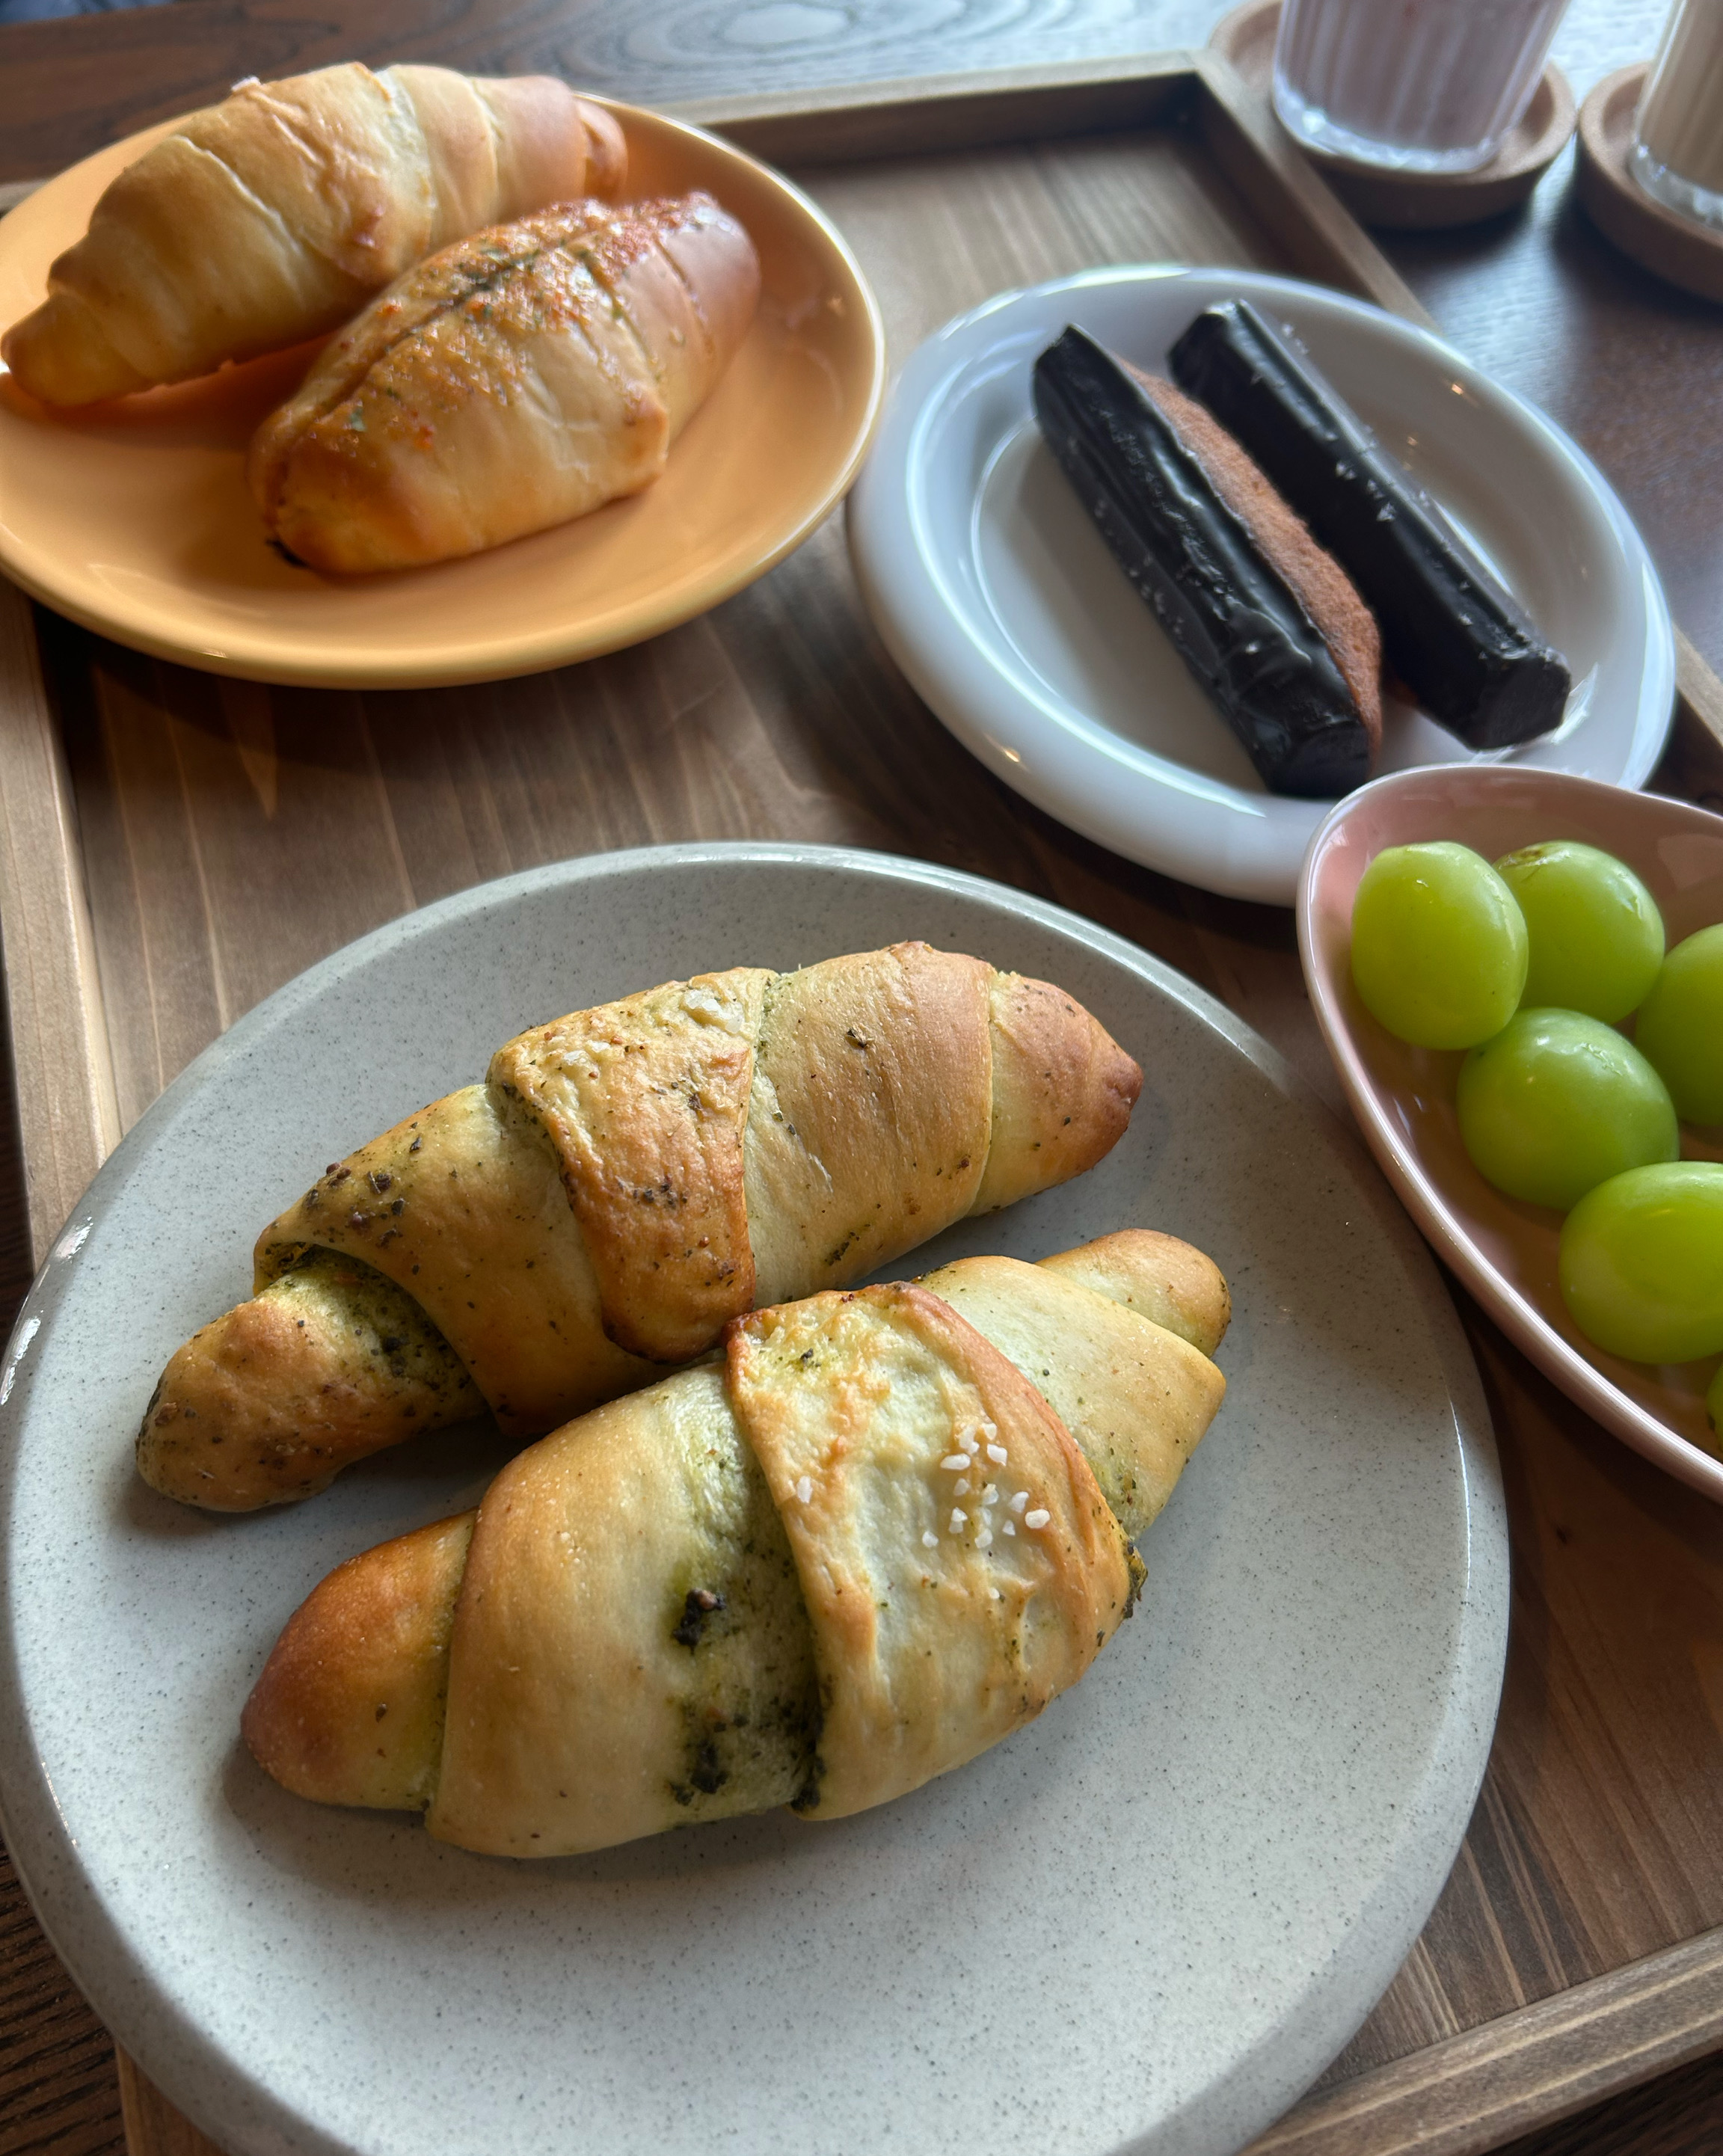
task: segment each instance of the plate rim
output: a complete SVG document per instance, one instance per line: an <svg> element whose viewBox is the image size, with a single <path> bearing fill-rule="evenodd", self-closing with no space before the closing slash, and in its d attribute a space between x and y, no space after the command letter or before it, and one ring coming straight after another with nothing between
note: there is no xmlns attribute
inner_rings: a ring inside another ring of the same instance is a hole
<svg viewBox="0 0 1723 2156"><path fill-rule="evenodd" d="M416 689L467 685L538 674L628 648L706 613L767 573L803 543L850 492L876 438L885 408L889 370L884 323L877 296L848 241L827 213L786 174L714 131L669 113L593 93L584 93L627 125L631 120L691 141L723 161L748 169L792 208L841 269L860 305L872 357L867 397L840 465L815 501L768 548L711 572L665 610L642 600L606 630L595 634L551 630L489 646L469 662L368 659L362 653L323 660L296 658L291 649L246 648L249 632L235 624L235 649L216 649L151 628L148 603L105 611L69 594L16 547L4 519L0 519L0 569L28 594L84 628L141 653L222 676L289 686L355 690ZM63 169L18 207L33 223L59 187L94 162L140 143L146 148L192 116L188 112L141 129ZM440 562L407 574L433 575Z"/></svg>
<svg viewBox="0 0 1723 2156"><path fill-rule="evenodd" d="M1430 778L1428 769L1387 774L1336 805L1313 837L1300 875L1296 916L1300 963L1323 1040L1367 1142L1420 1232L1511 1339L1561 1392L1614 1437L1677 1481L1723 1505L1723 1459L1711 1458L1633 1399L1561 1334L1500 1272L1468 1234L1438 1184L1398 1142L1391 1121L1375 1096L1364 1056L1321 982L1326 973L1317 951L1315 892L1320 868L1363 792L1393 789ZM1521 781L1583 789L1596 798L1630 791L1576 774L1495 770L1487 783ZM1708 826L1723 841L1723 816L1671 797L1642 795Z"/></svg>
<svg viewBox="0 0 1723 2156"><path fill-rule="evenodd" d="M1454 1654L1417 1789L1427 1830L1433 1814L1453 1824L1397 1917L1386 1906L1408 1878L1407 1858L1385 1874L1348 1938L1374 1943L1361 1992L1355 1964L1331 1963L1303 1994L1303 2044L1279 2026L1192 2102L1195 2112L1230 2101L1260 2128L1292 2102L1371 2010L1428 1918L1460 1845L1487 1765L1506 1663L1510 1578L1505 1495L1492 1423L1478 1367L1428 1250L1390 1190L1377 1181L1352 1131L1277 1049L1189 977L1126 938L1052 901L943 865L855 847L745 839L685 842L570 858L474 885L384 923L316 962L247 1012L181 1071L133 1126L72 1210L23 1305L0 1366L0 1543L10 1538L16 1494L13 1434L34 1388L24 1357L70 1288L69 1265L115 1188L129 1177L162 1122L267 1026L294 1018L327 987L414 938L529 891L594 885L664 866L777 866L817 875L827 870L939 891L1003 910L1110 961L1208 1025L1327 1137L1336 1163L1398 1252L1444 1379L1462 1486L1466 1562L1456 1601ZM31 1904L54 1948L121 2043L195 2123L246 2156L315 2149L320 2156L377 2156L372 2143L350 2144L315 2128L155 1985L149 1961L85 1868L43 1763L33 1753L9 1599L0 1596L0 1822ZM1216 2128L1187 2112L1163 2121L1158 2136ZM1457 1775L1458 1798L1443 1786L1444 1769ZM100 1958L94 1984L83 1971Z"/></svg>
<svg viewBox="0 0 1723 2156"><path fill-rule="evenodd" d="M1172 260L1105 264L1000 293L949 320L910 353L895 378L870 459L846 506L850 555L870 618L892 656L937 717L997 778L1079 833L1143 865L1226 896L1292 906L1299 870L1261 864L1246 835L1285 797L1250 795L1197 773L1181 787L1178 765L1121 737L1116 752L1089 737L1085 729L1110 732L1061 696L1055 712L1002 667L942 593L940 567L923 555L915 504L916 439L977 358L942 358L942 349L992 316L1065 293L1194 278L1228 280L1249 293L1287 294L1404 338L1437 359L1484 403L1501 403L1553 461L1572 467L1599 508L1622 550L1623 574L1644 593L1647 628L1638 712L1619 786L1639 791L1655 767L1674 721L1677 685L1675 631L1667 598L1645 542L1613 488L1582 448L1538 407L1484 371L1433 330L1349 293L1244 265ZM1239 841L1217 853L1158 835L1144 839L1138 814L1105 783L1106 765L1128 772L1131 786L1167 798L1182 792L1226 798L1227 835ZM902 566L912 556L926 589Z"/></svg>

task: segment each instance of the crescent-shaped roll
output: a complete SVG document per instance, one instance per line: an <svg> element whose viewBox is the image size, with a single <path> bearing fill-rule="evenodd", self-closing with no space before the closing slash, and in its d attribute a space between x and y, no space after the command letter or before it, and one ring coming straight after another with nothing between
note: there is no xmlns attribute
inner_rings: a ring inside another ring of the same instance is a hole
<svg viewBox="0 0 1723 2156"><path fill-rule="evenodd" d="M582 1853L682 1824L787 1804L810 1819L833 1819L901 1795L1010 1735L1081 1676L1131 1608L1143 1568L1131 1544L1157 1514L1220 1404L1225 1381L1203 1350L1132 1306L1158 1305L1213 1346L1227 1291L1211 1261L1167 1237L1129 1230L1041 1266L998 1257L964 1260L914 1284L827 1293L733 1321L722 1366L700 1365L567 1425L506 1466L473 1512L382 1545L330 1574L284 1630L244 1709L244 1735L257 1761L285 1788L321 1802L424 1809L432 1834L469 1849L518 1856Z"/></svg>
<svg viewBox="0 0 1723 2156"><path fill-rule="evenodd" d="M355 573L418 566L467 554L573 518L648 485L662 473L671 444L720 378L753 320L761 287L758 259L746 231L705 194L611 208L595 201L575 201L476 235L418 264L368 309L315 362L298 393L259 429L249 458L248 478L269 533L297 560L329 573Z"/></svg>
<svg viewBox="0 0 1723 2156"><path fill-rule="evenodd" d="M332 329L428 254L478 228L575 196L616 194L626 177L626 145L614 117L551 76L478 80L433 66L402 65L375 73L356 61L272 83L243 83L223 102L192 114L116 177L96 203L86 234L50 266L48 298L8 332L0 351L25 389L52 405L77 405L206 373L224 362L294 345Z"/></svg>
<svg viewBox="0 0 1723 2156"><path fill-rule="evenodd" d="M243 1510L310 1495L353 1460L490 1407L506 1433L531 1438L702 1353L740 1313L859 1278L961 1219L1059 1183L1095 1164L1125 1130L1141 1073L1087 1011L1056 988L914 943L827 961L786 975L745 968L673 983L535 1029L497 1051L486 1081L439 1100L330 1169L257 1243L254 1298L209 1324L173 1356L148 1408L136 1446L140 1472L158 1491L212 1509Z"/></svg>

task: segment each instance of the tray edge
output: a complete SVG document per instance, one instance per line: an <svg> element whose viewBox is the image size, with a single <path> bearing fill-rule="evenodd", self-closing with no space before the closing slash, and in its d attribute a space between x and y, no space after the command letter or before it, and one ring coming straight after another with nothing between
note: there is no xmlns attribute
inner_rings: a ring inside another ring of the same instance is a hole
<svg viewBox="0 0 1723 2156"><path fill-rule="evenodd" d="M1184 105L1199 137L1254 213L1303 269L1428 327L1433 320L1331 189L1272 125L1269 107L1220 56L1175 50L1138 58L846 85L828 90L663 106L765 156L810 163L947 149L1128 125ZM1258 2156L1471 2156L1696 2057L1723 2041L1723 1926L1307 2097L1244 2153ZM82 1190L121 1134L73 796L27 599L0 578L0 932L13 931L4 957L8 1038L18 1078L33 1255L39 1266ZM221 2156L121 2053L118 2067L131 2156ZM1723 766L1723 684L1678 628L1677 734ZM1659 2000L1692 1999L1678 2030L1649 2035L1647 2018ZM1421 2107L1476 2087L1468 2111L1438 2129ZM40 182L0 187L1 215ZM858 113L863 124L838 134L831 124L838 112Z"/></svg>
<svg viewBox="0 0 1723 2156"><path fill-rule="evenodd" d="M1512 2138L1563 2118L1707 2053L1723 2042L1723 1927L1719 1927L1308 2097L1243 2153L1243 2156L1480 2156ZM1448 2107L1459 2093L1463 2108L1438 2123L1431 2117L1431 2100L1438 2094Z"/></svg>

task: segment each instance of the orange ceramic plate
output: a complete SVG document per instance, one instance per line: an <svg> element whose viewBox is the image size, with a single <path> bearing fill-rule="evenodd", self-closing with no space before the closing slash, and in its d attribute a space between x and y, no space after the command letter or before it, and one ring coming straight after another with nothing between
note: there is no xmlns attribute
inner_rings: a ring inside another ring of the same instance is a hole
<svg viewBox="0 0 1723 2156"><path fill-rule="evenodd" d="M1623 859L1645 882L1663 913L1669 945L1723 917L1723 818L1681 802L1539 768L1446 765L1397 773L1356 791L1336 808L1314 838L1300 878L1297 923L1306 983L1327 1045L1367 1140L1421 1230L1506 1332L1557 1386L1617 1436L1680 1480L1723 1503L1723 1472L1702 1399L1716 1361L1655 1368L1612 1358L1586 1340L1569 1318L1556 1282L1561 1215L1506 1197L1485 1183L1464 1150L1454 1100L1461 1055L1416 1049L1392 1037L1364 1009L1350 978L1350 926L1353 897L1368 861L1390 844L1455 839L1494 860L1522 845L1571 837ZM1685 1156L1719 1158L1718 1132L1683 1128Z"/></svg>
<svg viewBox="0 0 1723 2156"><path fill-rule="evenodd" d="M614 106L628 136L632 195L709 191L748 228L762 258L764 293L757 321L720 385L676 444L664 475L644 493L566 525L455 563L341 582L288 563L269 547L243 478L244 450L258 422L295 388L310 358L305 348L67 417L50 415L0 375L0 567L32 593L85 625L142 650L224 674L285 682L358 687L452 684L540 670L628 644L690 619L758 578L803 541L843 496L858 470L877 417L885 373L879 309L848 246L818 208L782 177L710 135L637 108ZM85 231L91 206L114 175L168 129L143 132L69 169L0 222L0 326L8 325L40 301L50 260Z"/></svg>

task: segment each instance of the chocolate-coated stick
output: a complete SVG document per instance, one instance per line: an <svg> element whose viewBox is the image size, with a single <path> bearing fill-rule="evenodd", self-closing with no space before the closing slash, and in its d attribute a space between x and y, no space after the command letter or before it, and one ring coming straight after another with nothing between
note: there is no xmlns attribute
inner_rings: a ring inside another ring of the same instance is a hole
<svg viewBox="0 0 1723 2156"><path fill-rule="evenodd" d="M1174 379L1232 433L1351 578L1379 620L1387 661L1432 716L1475 750L1514 747L1560 724L1572 685L1567 665L1403 467L1382 448L1292 338L1244 301L1229 301L1200 314L1171 351Z"/></svg>
<svg viewBox="0 0 1723 2156"><path fill-rule="evenodd" d="M1135 375L1082 331L1070 326L1035 362L1033 402L1041 431L1131 583L1155 612L1184 660L1220 707L1271 791L1319 798L1337 797L1369 776L1372 736L1339 665L1312 618Z"/></svg>

